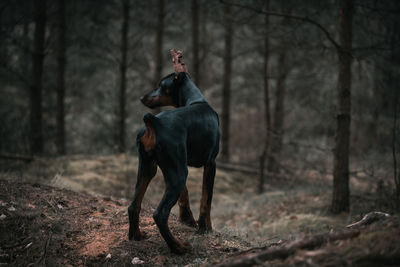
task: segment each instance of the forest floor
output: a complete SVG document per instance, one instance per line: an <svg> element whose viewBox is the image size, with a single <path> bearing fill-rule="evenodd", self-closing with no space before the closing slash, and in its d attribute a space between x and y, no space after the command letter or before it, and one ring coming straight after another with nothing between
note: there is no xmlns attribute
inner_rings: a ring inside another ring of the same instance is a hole
<svg viewBox="0 0 400 267"><path fill-rule="evenodd" d="M112 156L89 156L77 155L57 158L39 158L29 164L8 163L1 165L0 182L0 265L28 266L33 265L60 266L131 266L132 262L147 266L175 265L180 266L204 266L249 257L273 249L285 248L296 240L323 235L346 232L346 225L361 219L364 214L377 210L386 212L390 210L381 198L362 180L353 179L352 184L351 212L333 216L328 212L331 190L331 177L312 171L298 173L295 178L285 177L268 181L265 193L256 195L257 177L236 172L217 170L212 213L214 232L199 236L194 229L180 224L177 220L177 208L173 209L169 222L172 232L179 238L192 244L192 251L182 256L172 255L161 237L151 216L164 191L164 184L160 170L150 185L144 200L141 215L141 228L149 234L149 238L143 241L129 241L127 237L128 227L127 206L132 195L136 178L137 160L135 156L120 155ZM299 266L400 265L400 221L397 214L360 228L356 237L322 243L315 247L300 248L279 260L272 260L267 263L276 266L294 265ZM190 168L187 184L193 213L197 218L201 193L202 170Z"/></svg>

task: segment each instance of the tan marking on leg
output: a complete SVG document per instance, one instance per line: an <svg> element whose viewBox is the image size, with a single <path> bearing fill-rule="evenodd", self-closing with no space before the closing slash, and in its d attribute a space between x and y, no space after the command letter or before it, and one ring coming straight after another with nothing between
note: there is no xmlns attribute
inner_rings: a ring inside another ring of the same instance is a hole
<svg viewBox="0 0 400 267"><path fill-rule="evenodd" d="M184 190L181 194L179 200L178 198L179 210L179 220L183 223L187 225L192 227L196 227L198 225L193 217L193 216L192 212L190 208L189 196L188 191L186 185L184 189Z"/></svg>
<svg viewBox="0 0 400 267"><path fill-rule="evenodd" d="M202 195L200 205L200 211L198 223L200 232L201 231L210 231L212 230L212 226L210 216L211 207L210 204L212 203L208 203L208 198L207 181L207 177L210 170L209 166L207 164L204 168L203 176Z"/></svg>

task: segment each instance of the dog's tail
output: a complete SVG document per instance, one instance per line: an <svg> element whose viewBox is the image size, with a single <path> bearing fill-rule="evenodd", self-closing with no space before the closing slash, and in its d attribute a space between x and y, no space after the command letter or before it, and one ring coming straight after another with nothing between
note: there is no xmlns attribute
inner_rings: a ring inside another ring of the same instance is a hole
<svg viewBox="0 0 400 267"><path fill-rule="evenodd" d="M145 124L145 131L143 135L140 139L140 141L143 145L146 152L149 152L155 149L157 139L156 134L156 129L158 122L158 118L153 115L149 113L148 113L144 115L143 120Z"/></svg>

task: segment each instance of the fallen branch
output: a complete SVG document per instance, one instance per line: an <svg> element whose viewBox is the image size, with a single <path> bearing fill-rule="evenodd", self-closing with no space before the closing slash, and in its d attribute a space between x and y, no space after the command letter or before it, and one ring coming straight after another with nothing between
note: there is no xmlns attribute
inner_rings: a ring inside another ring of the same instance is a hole
<svg viewBox="0 0 400 267"><path fill-rule="evenodd" d="M256 175L259 174L259 170L255 167L247 165L235 163L229 163L225 162L217 161L217 169L221 169L222 170L240 172L246 174L252 175ZM263 173L269 177L273 177L281 179L287 179L287 176L285 176L281 174L269 172L265 169Z"/></svg>
<svg viewBox="0 0 400 267"><path fill-rule="evenodd" d="M370 224L381 219L385 218L390 217L390 214L382 212L374 211L375 212L371 212L365 215L361 220L354 223L350 224L345 227L349 228L354 228Z"/></svg>
<svg viewBox="0 0 400 267"><path fill-rule="evenodd" d="M19 155L3 154L0 154L0 159L15 160L19 160L29 162L33 161L35 159L31 156Z"/></svg>
<svg viewBox="0 0 400 267"><path fill-rule="evenodd" d="M257 175L258 174L258 170L254 167L242 165L240 165L233 163L222 162L218 161L217 164L217 168L224 170L241 172L242 173L253 175Z"/></svg>
<svg viewBox="0 0 400 267"><path fill-rule="evenodd" d="M247 255L241 256L229 261L223 262L215 266L221 267L236 266L251 266L275 259L285 259L296 252L296 250L301 249L313 249L322 245L329 242L333 242L339 240L343 240L353 238L358 236L360 232L357 230L345 231L347 232L324 234L316 235L298 240L292 242L282 247L271 248L261 252L255 253L251 253Z"/></svg>

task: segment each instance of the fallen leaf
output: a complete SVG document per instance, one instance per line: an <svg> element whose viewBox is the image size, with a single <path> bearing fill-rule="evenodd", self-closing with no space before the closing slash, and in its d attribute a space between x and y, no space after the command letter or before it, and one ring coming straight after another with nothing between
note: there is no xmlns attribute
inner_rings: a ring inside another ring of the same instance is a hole
<svg viewBox="0 0 400 267"><path fill-rule="evenodd" d="M1 214L0 216L0 220L4 220L7 216L5 214Z"/></svg>
<svg viewBox="0 0 400 267"><path fill-rule="evenodd" d="M111 259L111 254L109 253L106 257L106 259Z"/></svg>
<svg viewBox="0 0 400 267"><path fill-rule="evenodd" d="M59 209L63 209L63 206L61 204L57 204L57 206Z"/></svg>
<svg viewBox="0 0 400 267"><path fill-rule="evenodd" d="M9 211L16 211L15 207L14 206L10 206L12 207L8 208Z"/></svg>
<svg viewBox="0 0 400 267"><path fill-rule="evenodd" d="M25 249L29 248L33 243L34 242L32 242L28 243L25 247Z"/></svg>

